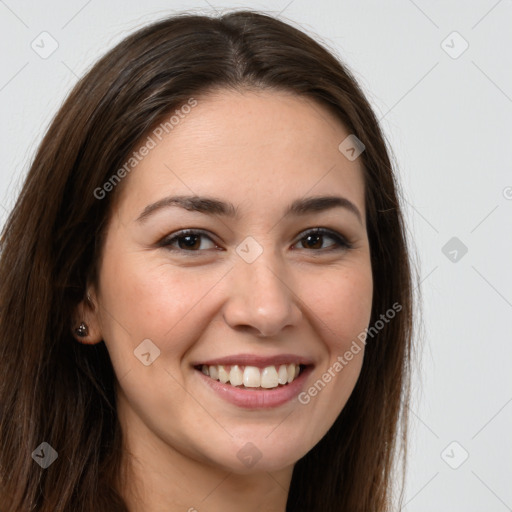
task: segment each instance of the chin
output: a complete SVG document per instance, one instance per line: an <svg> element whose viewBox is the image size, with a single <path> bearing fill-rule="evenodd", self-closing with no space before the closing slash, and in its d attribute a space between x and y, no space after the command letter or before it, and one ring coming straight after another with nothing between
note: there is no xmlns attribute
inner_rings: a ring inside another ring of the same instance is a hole
<svg viewBox="0 0 512 512"><path fill-rule="evenodd" d="M226 446L222 453L211 453L207 455L209 463L218 466L232 473L243 475L257 474L263 472L276 472L292 466L312 448L312 446L305 447L303 443L291 443L283 444L285 440L283 436L276 436L271 440L267 437L274 427L266 430L265 434L251 437L245 436L244 439L234 437L232 445Z"/></svg>

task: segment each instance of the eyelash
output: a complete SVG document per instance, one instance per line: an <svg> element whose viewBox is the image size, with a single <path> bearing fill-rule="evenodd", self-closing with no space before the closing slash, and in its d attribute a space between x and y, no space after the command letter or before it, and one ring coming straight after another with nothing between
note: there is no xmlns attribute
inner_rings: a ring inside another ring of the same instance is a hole
<svg viewBox="0 0 512 512"><path fill-rule="evenodd" d="M322 236L327 236L331 238L335 241L335 244L329 248L308 250L314 252L329 253L333 251L348 250L352 249L353 245L349 242L341 235L334 231L324 228L315 228L303 232L301 238L297 241L299 242L311 235ZM162 239L158 244L161 247L173 252L177 252L188 253L187 256L197 256L190 253L200 253L205 250L190 250L178 248L171 248L171 245L178 240L187 236L204 236L215 243L207 233L201 230L189 229L185 229Z"/></svg>

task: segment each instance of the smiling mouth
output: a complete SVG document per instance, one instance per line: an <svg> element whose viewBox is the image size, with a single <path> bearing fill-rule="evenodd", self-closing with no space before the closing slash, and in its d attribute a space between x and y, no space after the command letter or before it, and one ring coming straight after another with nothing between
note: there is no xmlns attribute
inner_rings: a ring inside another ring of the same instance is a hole
<svg viewBox="0 0 512 512"><path fill-rule="evenodd" d="M255 366L241 365L198 365L194 368L214 380L241 389L272 389L281 388L293 382L305 369L306 365L290 363L292 364L271 365L261 368Z"/></svg>

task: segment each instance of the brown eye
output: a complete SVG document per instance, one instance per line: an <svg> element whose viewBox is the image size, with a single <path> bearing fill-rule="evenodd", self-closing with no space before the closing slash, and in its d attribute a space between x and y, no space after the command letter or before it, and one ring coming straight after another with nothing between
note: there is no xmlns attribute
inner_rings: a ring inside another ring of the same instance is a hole
<svg viewBox="0 0 512 512"><path fill-rule="evenodd" d="M215 246L211 238L202 231L192 230L184 230L163 239L159 244L160 247L164 247L172 251L202 252L200 250L206 250L204 247L201 249L201 242L203 238L209 240Z"/></svg>
<svg viewBox="0 0 512 512"><path fill-rule="evenodd" d="M317 228L304 233L300 241L302 248L309 249L323 249L328 250L345 249L349 249L352 247L350 243L340 235L330 230L323 228ZM332 244L327 247L322 247L325 238L329 238L335 242Z"/></svg>

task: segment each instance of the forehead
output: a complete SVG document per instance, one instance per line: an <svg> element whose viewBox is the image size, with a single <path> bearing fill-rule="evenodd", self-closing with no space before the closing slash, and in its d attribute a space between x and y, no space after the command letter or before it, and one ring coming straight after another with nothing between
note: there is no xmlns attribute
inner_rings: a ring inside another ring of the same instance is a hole
<svg viewBox="0 0 512 512"><path fill-rule="evenodd" d="M153 201L172 193L222 196L244 209L243 203L266 206L305 195L322 195L338 192L356 203L364 216L364 183L361 159L350 161L337 148L349 133L339 120L322 105L308 98L281 91L242 91L220 90L195 99L196 105L189 109L170 112L168 118L174 115L172 123L158 127L149 134L152 147L126 179L121 200L124 207L143 208L148 201Z"/></svg>

